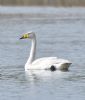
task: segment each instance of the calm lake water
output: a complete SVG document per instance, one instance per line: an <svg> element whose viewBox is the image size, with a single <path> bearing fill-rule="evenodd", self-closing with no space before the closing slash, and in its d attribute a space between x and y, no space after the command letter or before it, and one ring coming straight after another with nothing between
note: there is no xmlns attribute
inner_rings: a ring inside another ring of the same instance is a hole
<svg viewBox="0 0 85 100"><path fill-rule="evenodd" d="M42 7L0 7L0 100L53 100L85 100L85 8L62 8ZM32 31L36 32L37 38L37 49L36 58L47 56L56 56L60 58L64 58L69 60L73 63L70 67L68 72L63 72L57 71L53 72L47 71L30 71L27 73L25 73L24 68L24 66L26 62L29 55L30 50L31 42L30 40L19 40L20 36L25 32L29 32L27 31Z"/></svg>

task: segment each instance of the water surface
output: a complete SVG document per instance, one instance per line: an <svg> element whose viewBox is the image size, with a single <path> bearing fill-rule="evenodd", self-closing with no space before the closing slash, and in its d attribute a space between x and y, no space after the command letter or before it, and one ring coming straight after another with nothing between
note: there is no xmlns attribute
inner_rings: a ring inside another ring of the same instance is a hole
<svg viewBox="0 0 85 100"><path fill-rule="evenodd" d="M37 7L18 7L0 7L0 100L8 100L6 99L13 100L24 100L22 99L29 100L41 100L45 99L54 100L68 100L66 99L73 100L84 100L85 98L85 54L85 27L84 29L85 23L85 8L55 8L49 7L45 8L41 7L35 8ZM26 62L29 55L30 50L31 42L30 40L19 40L19 39L23 32L29 32L27 31L32 31L36 32L37 40L37 49L36 58L47 56L56 56L60 58L65 58L69 60L73 63L70 68L68 72L63 72L57 71L53 72L47 71L30 71L27 73L25 73L24 68L24 66Z"/></svg>

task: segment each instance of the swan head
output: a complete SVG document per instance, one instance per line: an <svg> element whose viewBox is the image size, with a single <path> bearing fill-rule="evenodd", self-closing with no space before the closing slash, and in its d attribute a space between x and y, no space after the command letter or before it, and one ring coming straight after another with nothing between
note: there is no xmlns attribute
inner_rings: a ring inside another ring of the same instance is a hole
<svg viewBox="0 0 85 100"><path fill-rule="evenodd" d="M31 31L31 32L24 33L21 37L20 39L28 39L26 38L33 39L35 37L35 33Z"/></svg>

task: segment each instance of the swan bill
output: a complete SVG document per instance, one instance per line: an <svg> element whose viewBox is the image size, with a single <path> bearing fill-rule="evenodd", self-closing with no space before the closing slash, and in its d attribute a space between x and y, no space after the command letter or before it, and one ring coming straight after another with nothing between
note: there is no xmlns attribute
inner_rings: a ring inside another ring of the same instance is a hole
<svg viewBox="0 0 85 100"><path fill-rule="evenodd" d="M19 39L24 39L29 38L29 34L25 34Z"/></svg>

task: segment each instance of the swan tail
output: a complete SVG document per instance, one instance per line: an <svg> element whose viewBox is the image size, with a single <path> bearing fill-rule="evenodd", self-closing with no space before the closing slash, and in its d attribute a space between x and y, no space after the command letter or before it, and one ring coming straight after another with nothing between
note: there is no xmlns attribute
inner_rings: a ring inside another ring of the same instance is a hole
<svg viewBox="0 0 85 100"><path fill-rule="evenodd" d="M62 70L68 70L68 69L71 64L72 63L64 63L63 65L62 63L59 69Z"/></svg>
<svg viewBox="0 0 85 100"><path fill-rule="evenodd" d="M56 69L59 70L68 70L69 66L73 63L62 63L58 65L56 65Z"/></svg>

